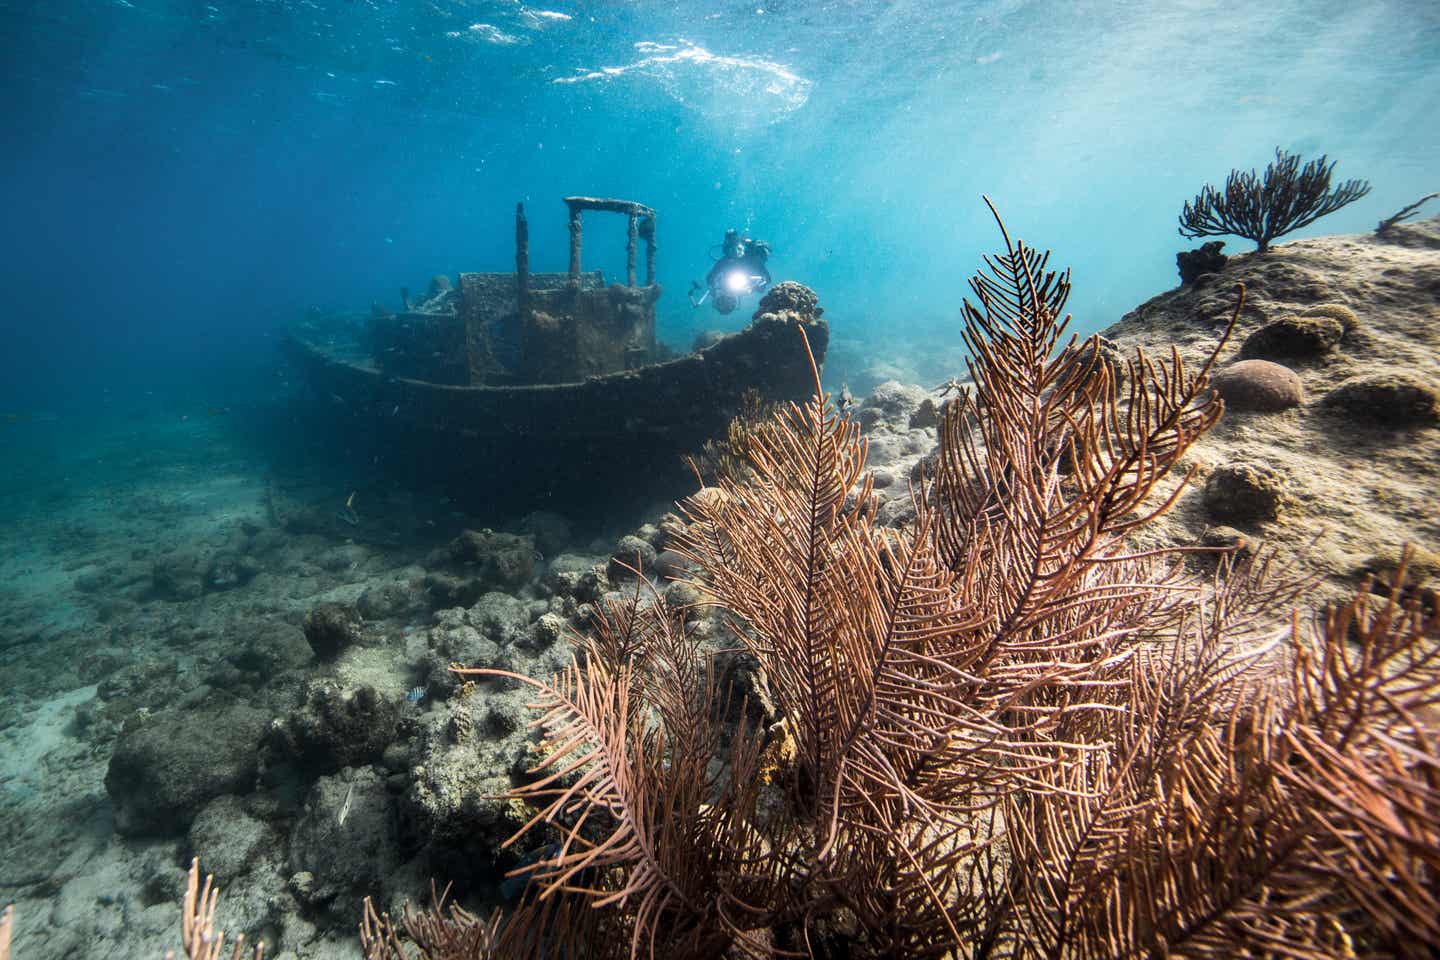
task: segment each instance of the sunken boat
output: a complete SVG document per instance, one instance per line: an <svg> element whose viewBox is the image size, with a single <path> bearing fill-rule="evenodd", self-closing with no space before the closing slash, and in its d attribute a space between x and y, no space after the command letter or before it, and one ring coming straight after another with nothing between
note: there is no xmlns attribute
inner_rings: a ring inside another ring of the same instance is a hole
<svg viewBox="0 0 1440 960"><path fill-rule="evenodd" d="M682 356L669 350L656 338L656 213L651 207L632 201L565 196L570 237L568 272L531 272L529 260L529 231L523 203L515 209L515 272L477 272L435 277L424 295L412 299L404 289L399 311L374 306L369 316L310 314L290 332L286 344L308 392L308 437L331 454L340 452L410 484L443 486L450 496L495 509L576 508L669 492L675 482L694 481L685 460L709 439L723 436L730 420L755 401L803 400L811 396L829 338L813 293L799 283L781 282L767 291L748 326ZM607 283L601 271L582 269L583 215L590 211L628 218L625 282ZM637 278L641 243L644 247L644 284Z"/></svg>

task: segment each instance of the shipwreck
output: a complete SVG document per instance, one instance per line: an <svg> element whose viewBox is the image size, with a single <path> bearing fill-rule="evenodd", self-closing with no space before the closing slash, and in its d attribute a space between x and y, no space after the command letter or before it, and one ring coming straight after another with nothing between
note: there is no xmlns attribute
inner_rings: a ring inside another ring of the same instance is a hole
<svg viewBox="0 0 1440 960"><path fill-rule="evenodd" d="M804 400L815 388L808 349L823 364L829 330L809 289L787 281L768 290L748 326L683 356L670 351L656 338L656 215L652 207L624 200L572 196L563 198L568 213L569 263L566 272L531 272L528 225L523 204L516 204L514 272L462 272L456 281L438 275L419 298L402 289L400 310L373 307L369 315L310 314L292 329L285 343L309 395L306 420L318 445L349 451L413 482L435 481L510 508L559 500L583 507L586 501L657 491L669 480L686 476L685 456L723 432L749 396L772 400ZM582 269L583 215L590 211L627 217L626 277L608 285L602 272ZM644 283L638 277L641 243L644 247Z"/></svg>

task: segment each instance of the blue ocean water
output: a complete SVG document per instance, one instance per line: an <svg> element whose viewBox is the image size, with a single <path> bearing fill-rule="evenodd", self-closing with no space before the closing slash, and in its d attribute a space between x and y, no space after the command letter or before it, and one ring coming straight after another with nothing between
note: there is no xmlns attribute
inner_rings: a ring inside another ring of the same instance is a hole
<svg viewBox="0 0 1440 960"><path fill-rule="evenodd" d="M635 198L659 210L660 334L685 347L696 331L728 324L682 297L726 227L745 229L773 244L772 271L816 288L840 337L882 356L951 335L967 275L998 239L979 195L992 196L1017 234L1050 248L1074 270L1077 329L1090 333L1175 281L1176 213L1203 183L1269 160L1276 146L1339 160L1337 177L1368 177L1375 192L1307 232L1355 232L1435 186L1440 88L1440 7L1398 0L1285 0L1268 4L1105 2L811 2L555 3L479 2L74 0L2 3L5 148L0 155L0 288L5 291L0 411L97 417L108 409L225 406L262 393L275 333L309 306L362 309L442 272L511 268L513 203L527 202L536 270L565 268L564 193ZM623 223L597 224L587 236L587 267L623 270Z"/></svg>

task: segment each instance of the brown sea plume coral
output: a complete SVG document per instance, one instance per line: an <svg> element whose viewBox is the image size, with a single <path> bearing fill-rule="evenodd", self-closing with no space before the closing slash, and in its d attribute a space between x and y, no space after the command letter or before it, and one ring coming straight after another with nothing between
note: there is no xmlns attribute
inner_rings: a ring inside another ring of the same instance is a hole
<svg viewBox="0 0 1440 960"><path fill-rule="evenodd" d="M1258 617L1287 596L1258 566L1229 569L1210 586L1188 575L1175 550L1136 547L1133 536L1179 494L1156 499L1157 485L1222 412L1201 369L1136 354L1124 388L1072 339L1062 343L1068 276L1005 234L1005 252L987 260L964 312L974 391L945 409L936 475L914 489L915 521L902 530L876 524L860 431L822 396L780 412L744 451L751 470L688 502L678 546L701 571L694 585L722 611L761 676L791 757L775 786L767 786L764 730L748 721L730 730L713 659L658 597L612 607L571 668L547 682L507 675L535 687L546 757L517 794L539 811L521 832L558 829L555 851L531 869L533 885L549 896L587 898L616 917L614 950L650 956L1046 957L1422 955L1440 943L1434 917L1440 762L1420 719L1440 700L1433 624L1416 608L1362 596L1314 627L1265 633Z"/></svg>

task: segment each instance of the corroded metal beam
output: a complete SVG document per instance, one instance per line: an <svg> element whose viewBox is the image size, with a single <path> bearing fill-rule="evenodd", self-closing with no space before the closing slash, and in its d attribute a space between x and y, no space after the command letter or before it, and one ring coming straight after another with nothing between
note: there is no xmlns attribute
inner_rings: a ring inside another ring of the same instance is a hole
<svg viewBox="0 0 1440 960"><path fill-rule="evenodd" d="M529 290L528 224L524 212L523 203L517 203L515 231L516 235L516 266L517 306L522 313L528 305Z"/></svg>
<svg viewBox="0 0 1440 960"><path fill-rule="evenodd" d="M582 213L587 210L617 213L627 216L629 220L627 232L627 286L634 287L637 281L638 238L643 237L646 243L646 261L647 285L655 285L655 211L646 205L626 200L577 196L563 197L569 212L570 250L569 274L573 284L578 284L582 266Z"/></svg>
<svg viewBox="0 0 1440 960"><path fill-rule="evenodd" d="M639 222L639 231L646 244L646 286L653 286L656 281L656 224L654 212L643 218Z"/></svg>
<svg viewBox="0 0 1440 960"><path fill-rule="evenodd" d="M570 248L569 267L569 275L572 284L578 284L581 270L582 227L581 214L582 208L571 205L569 215Z"/></svg>
<svg viewBox="0 0 1440 960"><path fill-rule="evenodd" d="M579 210L593 210L618 213L637 217L654 216L654 210L646 205L631 201L616 199L587 197L583 196L570 196L563 199L573 213Z"/></svg>
<svg viewBox="0 0 1440 960"><path fill-rule="evenodd" d="M627 232L626 265L627 286L636 287L636 271L638 240L637 216L631 214L628 219Z"/></svg>

